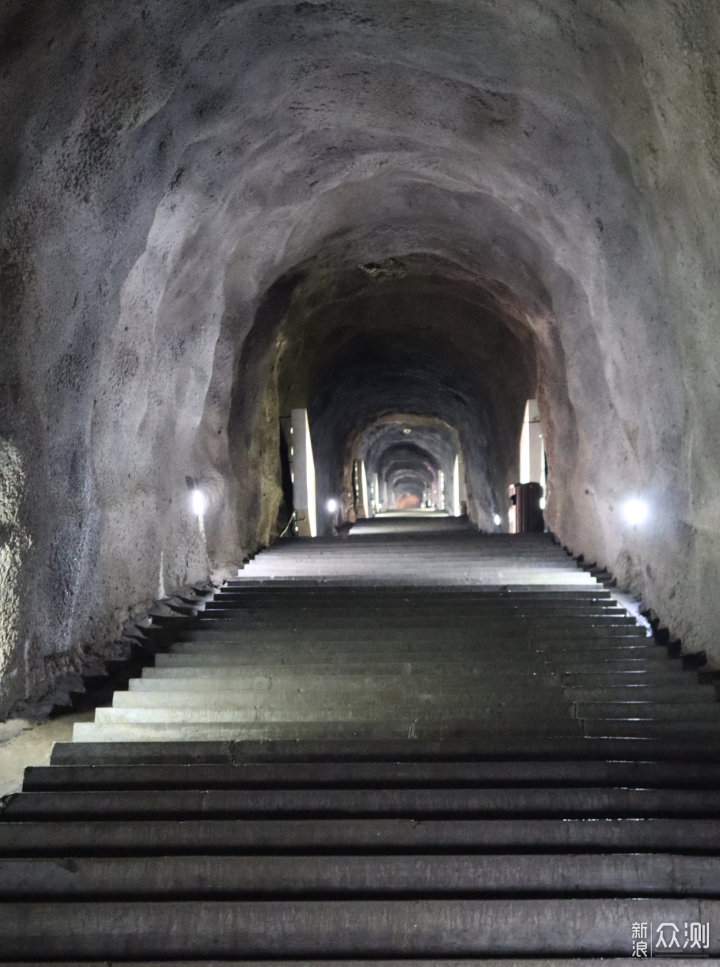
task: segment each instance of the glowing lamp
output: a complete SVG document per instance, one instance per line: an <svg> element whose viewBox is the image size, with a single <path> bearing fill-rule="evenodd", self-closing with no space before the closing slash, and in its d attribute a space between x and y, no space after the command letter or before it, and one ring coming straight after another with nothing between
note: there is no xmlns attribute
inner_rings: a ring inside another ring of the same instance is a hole
<svg viewBox="0 0 720 967"><path fill-rule="evenodd" d="M203 516L206 506L206 500L204 495L198 488L192 491L191 499L192 509L195 514L199 517Z"/></svg>
<svg viewBox="0 0 720 967"><path fill-rule="evenodd" d="M647 504L638 499L631 499L624 504L623 511L626 521L632 526L637 526L643 524L647 519L649 515L649 510Z"/></svg>

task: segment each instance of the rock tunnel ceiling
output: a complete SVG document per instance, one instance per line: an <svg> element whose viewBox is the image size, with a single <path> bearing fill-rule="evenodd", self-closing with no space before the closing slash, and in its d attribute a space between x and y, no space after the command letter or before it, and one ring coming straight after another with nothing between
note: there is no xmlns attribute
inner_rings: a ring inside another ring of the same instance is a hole
<svg viewBox="0 0 720 967"><path fill-rule="evenodd" d="M479 525L505 492L524 400L536 386L550 468L547 522L565 544L608 566L652 607L689 646L713 648L720 549L720 428L714 412L720 355L718 253L720 126L717 102L718 10L695 0L560 0L310 3L57 3L11 0L0 15L2 83L2 368L0 472L3 601L17 590L22 605L0 640L0 708L47 691L58 676L109 655L129 606L144 607L157 592L233 564L272 534L281 495L277 420L287 404L307 405L317 445L321 494L336 490L356 436L387 412L433 416L456 428L467 460L470 510ZM646 527L633 529L620 522L619 506L629 494L642 495L654 510ZM206 544L188 507L186 477L198 481L207 495Z"/></svg>

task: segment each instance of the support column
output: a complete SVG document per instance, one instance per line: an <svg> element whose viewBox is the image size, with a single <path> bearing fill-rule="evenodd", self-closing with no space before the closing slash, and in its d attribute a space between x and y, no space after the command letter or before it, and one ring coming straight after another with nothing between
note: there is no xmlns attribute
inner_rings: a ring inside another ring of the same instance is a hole
<svg viewBox="0 0 720 967"><path fill-rule="evenodd" d="M537 400L527 400L520 445L520 483L536 482L544 485L544 448Z"/></svg>
<svg viewBox="0 0 720 967"><path fill-rule="evenodd" d="M355 495L356 513L357 517L366 519L370 517L370 510L369 491L364 460L356 460L354 468L355 480Z"/></svg>
<svg viewBox="0 0 720 967"><path fill-rule="evenodd" d="M520 483L510 487L509 529L510 533L542 532L544 525L543 517L545 478L545 462L544 447L537 400L527 400L520 443Z"/></svg>
<svg viewBox="0 0 720 967"><path fill-rule="evenodd" d="M452 483L452 512L456 517L461 515L460 492L460 468L459 457L456 455L453 468Z"/></svg>
<svg viewBox="0 0 720 967"><path fill-rule="evenodd" d="M296 518L298 535L304 537L317 537L315 470L307 413L305 408L292 409L291 420L291 442L290 454L293 489L293 499Z"/></svg>

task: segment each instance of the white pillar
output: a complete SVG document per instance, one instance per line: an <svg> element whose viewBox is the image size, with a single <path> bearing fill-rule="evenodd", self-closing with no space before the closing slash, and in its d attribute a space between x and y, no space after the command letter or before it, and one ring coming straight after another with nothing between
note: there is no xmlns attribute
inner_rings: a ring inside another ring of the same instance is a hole
<svg viewBox="0 0 720 967"><path fill-rule="evenodd" d="M356 513L359 518L370 518L370 510L369 491L364 460L356 460L354 468L355 472L355 481Z"/></svg>
<svg viewBox="0 0 720 967"><path fill-rule="evenodd" d="M544 485L544 448L537 400L528 400L526 407L520 443L520 483L538 482Z"/></svg>
<svg viewBox="0 0 720 967"><path fill-rule="evenodd" d="M291 422L291 442L290 455L293 484L293 499L299 537L317 537L317 531L315 475L314 461L306 408L292 409Z"/></svg>
<svg viewBox="0 0 720 967"><path fill-rule="evenodd" d="M461 516L460 488L460 464L458 455L456 455L453 468L452 485L452 513L456 516Z"/></svg>
<svg viewBox="0 0 720 967"><path fill-rule="evenodd" d="M365 519L370 518L370 512L369 491L364 460L359 460L360 470L360 478L359 482L360 486L360 498Z"/></svg>

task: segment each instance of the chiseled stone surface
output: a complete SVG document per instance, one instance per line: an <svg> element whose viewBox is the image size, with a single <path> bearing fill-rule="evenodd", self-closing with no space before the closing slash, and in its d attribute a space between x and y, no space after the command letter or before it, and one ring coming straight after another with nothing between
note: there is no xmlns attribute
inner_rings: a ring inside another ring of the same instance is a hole
<svg viewBox="0 0 720 967"><path fill-rule="evenodd" d="M286 405L308 405L320 455L383 411L431 412L457 427L465 452L472 514L481 526L515 472L513 461L524 401L537 387L551 471L547 521L565 544L614 570L692 649L706 647L717 659L720 422L716 410L720 351L718 251L720 120L718 113L718 10L702 0L453 0L294 2L52 3L8 0L1 13L2 355L0 362L0 616L17 589L21 604L0 633L0 709L47 692L59 676L108 656L128 607L205 574L210 565L235 563L271 535L281 491L277 418ZM636 493L651 504L651 521L634 531L621 522L620 504ZM204 536L189 509L186 477L199 482L209 497ZM343 484L342 466L320 468L321 487Z"/></svg>

